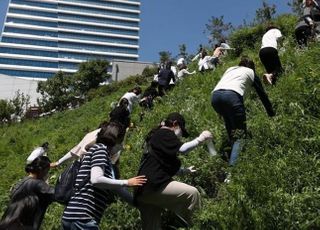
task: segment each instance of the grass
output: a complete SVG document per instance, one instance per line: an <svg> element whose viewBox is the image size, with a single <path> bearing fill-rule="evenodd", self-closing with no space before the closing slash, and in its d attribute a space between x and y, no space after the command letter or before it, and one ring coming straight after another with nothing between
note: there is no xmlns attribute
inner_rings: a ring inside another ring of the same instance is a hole
<svg viewBox="0 0 320 230"><path fill-rule="evenodd" d="M307 229L320 227L320 170L319 163L320 141L320 126L319 117L320 89L319 62L320 46L316 43L306 50L297 50L289 42L280 57L285 68L284 76L280 79L275 87L265 86L269 96L276 109L277 115L273 118L268 118L261 103L254 92L247 95L246 105L247 109L248 128L253 137L245 141L246 145L236 166L230 169L220 156L210 157L205 146L197 148L187 156L181 158L185 166L194 165L198 170L194 175L177 179L196 186L202 194L202 209L195 214L193 229ZM34 147L46 141L50 142L50 151L49 155L52 160L57 160L81 139L85 133L96 128L100 122L108 118L111 102L115 101L133 85L127 85L109 96L96 98L77 109L58 113L46 118L0 127L0 180L0 203L2 213L7 203L10 187L23 177L25 160ZM138 114L142 111L138 106L134 109L132 117L134 128L129 131L125 150L121 158L121 178L128 178L136 175L142 150L141 148L144 137L150 129L158 124L170 112L179 111L186 117L187 128L191 135L190 139L198 136L201 131L209 130L213 133L216 147L221 152L225 145L226 133L223 122L213 110L210 103L210 93L226 69L237 64L239 60L229 57L215 71L191 76L178 84L166 97L156 101L154 110L146 113L144 120L140 123ZM107 208L100 229L139 229L140 223L138 211L119 201ZM52 204L48 210L42 229L58 229L63 208L60 204ZM262 75L263 71L256 51L248 49L247 54L255 60L258 74ZM226 184L221 181L221 176L225 171L232 172L231 183ZM51 170L51 181L52 185L62 169ZM171 219L166 217L165 222Z"/></svg>

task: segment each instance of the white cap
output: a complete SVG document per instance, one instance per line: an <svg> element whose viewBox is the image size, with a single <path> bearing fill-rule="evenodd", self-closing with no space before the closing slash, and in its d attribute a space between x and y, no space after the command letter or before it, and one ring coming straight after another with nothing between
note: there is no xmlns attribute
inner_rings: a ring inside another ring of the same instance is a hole
<svg viewBox="0 0 320 230"><path fill-rule="evenodd" d="M29 164L33 162L36 158L42 156L46 156L47 154L46 155L46 150L42 147L37 147L37 148L33 150L27 159L27 162L25 163Z"/></svg>

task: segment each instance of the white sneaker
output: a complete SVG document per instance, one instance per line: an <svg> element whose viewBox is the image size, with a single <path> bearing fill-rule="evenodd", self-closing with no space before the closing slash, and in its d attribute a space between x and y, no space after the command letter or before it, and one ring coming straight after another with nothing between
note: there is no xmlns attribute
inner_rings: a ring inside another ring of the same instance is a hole
<svg viewBox="0 0 320 230"><path fill-rule="evenodd" d="M224 181L224 183L230 183L231 181L231 173L227 173L227 175Z"/></svg>
<svg viewBox="0 0 320 230"><path fill-rule="evenodd" d="M272 82L273 74L264 74L263 77L264 81L267 83L271 84L272 86Z"/></svg>

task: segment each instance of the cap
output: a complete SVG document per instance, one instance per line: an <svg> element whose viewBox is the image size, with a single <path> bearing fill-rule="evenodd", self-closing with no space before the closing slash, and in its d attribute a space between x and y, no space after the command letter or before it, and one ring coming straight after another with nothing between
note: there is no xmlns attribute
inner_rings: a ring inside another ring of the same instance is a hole
<svg viewBox="0 0 320 230"><path fill-rule="evenodd" d="M186 129L185 126L185 120L183 116L179 113L177 112L173 112L168 115L166 119L167 121L171 121L172 122L177 121L178 124L182 131L182 136L184 137L188 137L189 135L189 134Z"/></svg>
<svg viewBox="0 0 320 230"><path fill-rule="evenodd" d="M46 153L46 149L43 147L37 147L37 148L33 150L27 159L26 163L29 164L31 164L36 158L41 156L45 156L47 155Z"/></svg>

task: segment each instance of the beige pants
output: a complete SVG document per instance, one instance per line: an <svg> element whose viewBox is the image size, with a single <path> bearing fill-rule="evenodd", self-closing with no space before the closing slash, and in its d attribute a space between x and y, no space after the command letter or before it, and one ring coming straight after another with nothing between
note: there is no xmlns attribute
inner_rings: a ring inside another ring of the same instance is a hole
<svg viewBox="0 0 320 230"><path fill-rule="evenodd" d="M168 185L156 192L141 195L138 198L139 209L141 214L142 224L142 228L145 230L156 230L161 229L161 214L164 209L170 210L176 213L180 217L184 219L188 224L191 224L191 216L194 209L200 207L200 195L198 191L195 187L176 181L171 181Z"/></svg>

